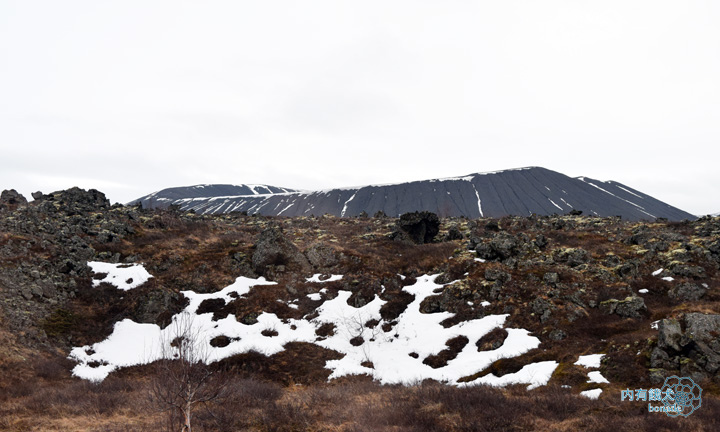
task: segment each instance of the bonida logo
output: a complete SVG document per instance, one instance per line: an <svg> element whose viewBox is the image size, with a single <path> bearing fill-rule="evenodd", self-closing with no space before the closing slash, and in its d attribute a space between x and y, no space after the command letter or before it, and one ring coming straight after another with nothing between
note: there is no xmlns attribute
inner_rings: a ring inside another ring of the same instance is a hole
<svg viewBox="0 0 720 432"><path fill-rule="evenodd" d="M638 389L634 390L628 389L621 391L621 400L635 401L649 401L648 406L648 412L663 412L672 417L676 417L680 416L687 417L700 407L702 403L702 388L695 384L692 378L672 376L666 379L661 389ZM653 405L653 402L661 403Z"/></svg>
<svg viewBox="0 0 720 432"><path fill-rule="evenodd" d="M690 378L685 377L681 378L675 376L671 376L666 379L661 391L664 391L669 395L661 401L666 408L675 407L674 411L667 411L668 416L676 417L679 415L686 417L693 413L696 409L700 408L702 401L702 389Z"/></svg>

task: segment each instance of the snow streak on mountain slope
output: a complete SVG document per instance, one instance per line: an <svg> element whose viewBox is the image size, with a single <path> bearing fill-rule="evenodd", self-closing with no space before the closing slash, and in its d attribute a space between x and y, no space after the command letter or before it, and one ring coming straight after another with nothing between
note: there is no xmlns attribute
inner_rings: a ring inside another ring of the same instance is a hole
<svg viewBox="0 0 720 432"><path fill-rule="evenodd" d="M243 185L212 184L214 185L200 185L184 187L177 187L165 189L142 197L133 202L142 202L144 206L150 207L161 206L166 206L179 199L225 196L250 196L297 192L297 190L264 185L247 184Z"/></svg>
<svg viewBox="0 0 720 432"><path fill-rule="evenodd" d="M182 210L216 214L237 211L267 215L296 216L331 214L337 216L356 216L363 212L371 215L381 210L391 217L407 212L427 210L442 216L464 216L470 218L536 214L540 215L563 214L578 209L589 215L604 216L619 216L632 220L651 220L662 217L672 220L695 219L692 215L627 186L612 181L604 182L584 177L573 178L538 166L497 172L472 174L467 176L387 185L378 185L307 192L291 191L287 189L267 187L268 194L245 193L220 195L211 193L210 188L176 188L157 192L139 200L145 207L179 205Z"/></svg>

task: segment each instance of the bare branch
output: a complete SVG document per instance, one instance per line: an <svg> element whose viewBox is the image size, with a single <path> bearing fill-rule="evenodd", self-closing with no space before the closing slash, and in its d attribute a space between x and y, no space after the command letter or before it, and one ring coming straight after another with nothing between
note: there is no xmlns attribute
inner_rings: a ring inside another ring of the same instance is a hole
<svg viewBox="0 0 720 432"><path fill-rule="evenodd" d="M198 406L209 403L224 396L226 379L210 364L210 347L207 341L203 340L197 329L193 324L193 315L185 313L176 317L161 341L160 352L161 360L156 361L151 386L150 399L160 410L168 413L170 424L188 432L192 432L192 414Z"/></svg>

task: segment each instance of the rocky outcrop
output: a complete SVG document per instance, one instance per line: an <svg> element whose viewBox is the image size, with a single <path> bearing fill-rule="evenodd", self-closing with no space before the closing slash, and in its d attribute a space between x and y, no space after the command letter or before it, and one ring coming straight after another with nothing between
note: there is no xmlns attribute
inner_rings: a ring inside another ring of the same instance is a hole
<svg viewBox="0 0 720 432"><path fill-rule="evenodd" d="M86 191L77 187L40 196L39 201L41 201L41 209L49 212L60 211L72 215L80 215L86 213L110 208L110 202L103 193L97 190L93 189Z"/></svg>
<svg viewBox="0 0 720 432"><path fill-rule="evenodd" d="M425 211L421 212L414 212L402 214L397 223L397 226L391 236L394 240L404 241L408 240L416 244L420 244L431 243L436 235L439 233L440 222L438 216L434 213Z"/></svg>
<svg viewBox="0 0 720 432"><path fill-rule="evenodd" d="M117 209L113 212L104 194L94 190L87 191L77 188L45 195L38 193L33 194L35 201L27 202L23 196L12 190L3 192L0 206L8 210L0 220L0 303L0 314L3 318L3 326L18 335L18 341L25 346L36 346L48 343L48 338L57 329L52 320L67 312L63 307L81 293L83 281L87 281L91 275L90 268L86 265L89 260L100 259L117 262L119 256L106 252L99 255L94 246L100 243L109 243L117 241L134 232L131 221L138 216L130 210Z"/></svg>
<svg viewBox="0 0 720 432"><path fill-rule="evenodd" d="M475 246L478 257L485 260L499 261L503 261L513 257L517 256L519 252L520 242L514 235L502 232L497 234L488 242L481 243Z"/></svg>
<svg viewBox="0 0 720 432"><path fill-rule="evenodd" d="M260 235L255 247L255 250L252 256L252 265L255 272L271 279L278 274L290 270L303 273L307 273L312 269L308 260L292 242L287 239L281 229L277 227L272 227L263 231Z"/></svg>
<svg viewBox="0 0 720 432"><path fill-rule="evenodd" d="M650 376L659 379L674 374L690 377L697 381L712 378L720 382L720 318L720 314L687 313L679 319L662 319L658 325L658 338L657 345L651 352L650 360L651 372Z"/></svg>
<svg viewBox="0 0 720 432"><path fill-rule="evenodd" d="M636 296L631 296L622 300L614 299L607 300L600 303L600 309L607 314L615 314L622 317L629 318L641 318L648 312L643 298Z"/></svg>
<svg viewBox="0 0 720 432"><path fill-rule="evenodd" d="M557 262L564 263L571 267L576 267L589 261L589 257L587 251L583 249L579 248L562 248L554 252L553 257Z"/></svg>
<svg viewBox="0 0 720 432"><path fill-rule="evenodd" d="M9 210L13 210L21 206L27 205L27 201L25 197L13 189L8 190L3 190L0 196L0 210L6 209Z"/></svg>
<svg viewBox="0 0 720 432"><path fill-rule="evenodd" d="M336 266L340 261L340 256L333 248L321 242L313 243L305 252L305 255L314 268L326 270Z"/></svg>

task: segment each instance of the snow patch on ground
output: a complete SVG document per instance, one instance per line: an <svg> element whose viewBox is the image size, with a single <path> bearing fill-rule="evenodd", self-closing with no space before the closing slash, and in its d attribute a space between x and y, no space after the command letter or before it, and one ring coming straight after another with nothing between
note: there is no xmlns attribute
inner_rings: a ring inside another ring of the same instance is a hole
<svg viewBox="0 0 720 432"><path fill-rule="evenodd" d="M609 384L609 381L598 371L593 371L588 373L588 383L605 383Z"/></svg>
<svg viewBox="0 0 720 432"><path fill-rule="evenodd" d="M154 324L137 324L128 318L115 324L113 332L107 339L90 347L86 346L73 349L70 354L70 358L80 363L73 370L73 375L92 381L101 382L110 373L119 367L148 363L159 359L156 350L156 341L160 339L160 327Z"/></svg>
<svg viewBox="0 0 720 432"><path fill-rule="evenodd" d="M599 368L601 360L605 355L603 354L593 354L587 355L579 356L579 359L573 364L583 366L587 368Z"/></svg>
<svg viewBox="0 0 720 432"><path fill-rule="evenodd" d="M92 261L87 263L95 274L107 273L107 276L101 280L93 279L93 286L98 286L102 283L109 283L121 290L129 290L137 287L143 284L152 277L145 269L142 264L117 264Z"/></svg>
<svg viewBox="0 0 720 432"><path fill-rule="evenodd" d="M593 390L589 390L581 392L580 391L580 395L589 399L595 400L599 398L600 394L602 393L602 389L591 389Z"/></svg>

